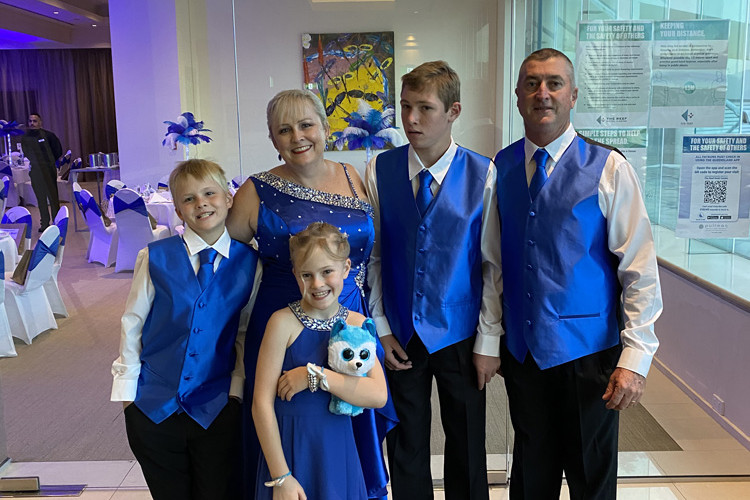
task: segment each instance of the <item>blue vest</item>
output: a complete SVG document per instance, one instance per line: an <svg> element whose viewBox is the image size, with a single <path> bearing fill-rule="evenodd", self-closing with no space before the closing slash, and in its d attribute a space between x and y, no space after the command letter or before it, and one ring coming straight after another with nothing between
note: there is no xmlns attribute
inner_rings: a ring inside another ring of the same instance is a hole
<svg viewBox="0 0 750 500"><path fill-rule="evenodd" d="M142 338L141 367L135 404L154 422L158 424L180 409L204 428L208 427L227 403L232 371L235 365L235 342L241 310L248 302L252 289L258 252L243 243L231 241L229 259L223 259L206 289L202 291L181 238L175 236L149 244L149 273L155 289L154 303L143 327Z"/></svg>
<svg viewBox="0 0 750 500"><path fill-rule="evenodd" d="M498 172L497 194L502 231L501 242L503 265L503 312L508 349L520 363L529 351L539 367L545 369L615 346L620 342L618 319L621 289L617 277L618 258L609 251L607 244L607 223L598 205L598 186L605 163L611 150L576 137L557 163L553 172L535 200L531 201L526 180L524 140L520 140L499 152L495 159Z"/></svg>
<svg viewBox="0 0 750 500"><path fill-rule="evenodd" d="M394 334L403 347L415 331L430 353L463 340L475 334L478 323L482 292L481 231L484 187L489 166L489 159L460 147L437 194L424 217L420 218L408 173L408 145L381 154L377 157L376 172L380 209L381 267L384 311Z"/></svg>

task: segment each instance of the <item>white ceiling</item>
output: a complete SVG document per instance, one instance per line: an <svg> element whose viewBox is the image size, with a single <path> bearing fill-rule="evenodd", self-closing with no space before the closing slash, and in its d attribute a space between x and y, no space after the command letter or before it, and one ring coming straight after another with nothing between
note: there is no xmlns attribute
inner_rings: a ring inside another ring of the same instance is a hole
<svg viewBox="0 0 750 500"><path fill-rule="evenodd" d="M110 47L108 0L0 0L0 49L69 48Z"/></svg>

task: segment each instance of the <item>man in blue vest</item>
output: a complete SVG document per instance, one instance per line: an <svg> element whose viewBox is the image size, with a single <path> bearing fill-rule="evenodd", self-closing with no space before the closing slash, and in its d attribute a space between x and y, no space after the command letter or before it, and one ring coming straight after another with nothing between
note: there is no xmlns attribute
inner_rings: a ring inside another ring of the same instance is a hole
<svg viewBox="0 0 750 500"><path fill-rule="evenodd" d="M445 498L480 500L488 498L485 445L485 385L499 368L499 343L502 332L500 294L499 228L495 201L496 171L490 159L456 145L451 136L452 125L461 113L460 82L456 73L443 61L426 62L402 77L401 108L402 123L410 144L380 154L367 165L366 180L368 195L374 209L375 243L368 269L371 311L384 348L388 380L400 423L386 436L393 499L398 500L433 499L433 490L430 466L430 400L433 377L437 385L443 427L445 431L444 472Z"/></svg>
<svg viewBox="0 0 750 500"><path fill-rule="evenodd" d="M573 499L612 499L616 498L618 412L638 403L642 395L646 376L658 344L652 327L663 309L652 234L636 174L621 153L577 135L569 120L577 97L572 63L562 52L544 48L529 55L521 65L516 90L518 109L524 121L525 137L497 153L497 195L502 232L504 335L501 356L515 438L510 488L510 499L559 499L563 471Z"/></svg>

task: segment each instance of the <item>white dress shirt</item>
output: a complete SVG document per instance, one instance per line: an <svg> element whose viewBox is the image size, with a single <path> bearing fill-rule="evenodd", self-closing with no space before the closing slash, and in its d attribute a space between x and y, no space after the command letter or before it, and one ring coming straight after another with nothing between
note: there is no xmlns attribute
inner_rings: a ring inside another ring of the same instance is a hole
<svg viewBox="0 0 750 500"><path fill-rule="evenodd" d="M135 401L141 365L140 355L142 350L141 336L144 324L151 310L155 294L155 290L149 272L149 254L147 246L138 253L132 283L121 322L120 356L113 362L112 373L114 378L111 396L111 401ZM229 395L242 399L245 374L243 360L246 328L259 281L257 274L253 292L248 303L241 311L238 333L235 343L236 353L235 367L232 373ZM216 243L209 245L186 224L183 239L193 269L196 275L200 266L199 251L212 246L218 253L213 265L216 272L222 259L229 257L231 239L226 229Z"/></svg>
<svg viewBox="0 0 750 500"><path fill-rule="evenodd" d="M598 205L607 222L608 248L619 260L617 275L622 288L621 302L623 309L624 328L621 332L623 351L616 366L647 376L655 352L659 344L654 332L654 324L662 312L662 300L654 242L646 209L642 199L639 181L633 168L625 158L613 150L606 161L598 187ZM550 155L546 168L548 175L554 175L555 166L577 135L571 124L563 134L544 148ZM536 170L536 163L533 159L533 155L539 147L526 138L524 146L525 152L527 184Z"/></svg>
<svg viewBox="0 0 750 500"><path fill-rule="evenodd" d="M483 287L478 329L473 351L478 354L499 357L500 338L504 332L501 324L502 312L502 280L500 250L500 229L496 195L496 169L491 160L484 188L481 234L481 244ZM377 189L376 156L366 166L365 183L369 200L374 210L375 240L368 266L368 283L371 291L369 303L371 316L376 325L379 336L391 335L392 331L383 310L381 267L379 198ZM427 170L433 175L431 190L435 195L439 191L457 151L457 144L451 139L451 145L439 160ZM409 145L408 160L409 175L415 197L419 187L418 175L425 167L413 148ZM431 272L441 272L436 269Z"/></svg>

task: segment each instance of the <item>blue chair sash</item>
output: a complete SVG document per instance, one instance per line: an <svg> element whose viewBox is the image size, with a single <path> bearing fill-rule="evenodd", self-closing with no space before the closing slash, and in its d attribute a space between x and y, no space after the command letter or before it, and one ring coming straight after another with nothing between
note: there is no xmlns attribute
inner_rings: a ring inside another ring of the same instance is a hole
<svg viewBox="0 0 750 500"><path fill-rule="evenodd" d="M29 239L31 238L32 228L32 219L30 213L29 215L25 215L13 222L16 223L22 223L26 224L26 227L25 236L28 240Z"/></svg>
<svg viewBox="0 0 750 500"><path fill-rule="evenodd" d="M63 246L65 245L69 218L65 218L60 220L56 225L58 226L60 233L60 245Z"/></svg>
<svg viewBox="0 0 750 500"><path fill-rule="evenodd" d="M162 182L158 182L157 185L157 189L165 189L165 190L169 188L168 184Z"/></svg>
<svg viewBox="0 0 750 500"><path fill-rule="evenodd" d="M118 190L126 187L128 187L124 185L120 188L115 187L108 184L105 187L105 195L107 199L111 198Z"/></svg>
<svg viewBox="0 0 750 500"><path fill-rule="evenodd" d="M0 174L8 175L10 179L11 177L12 179L12 170L10 165L9 164L5 164L5 166L1 168L0 169Z"/></svg>
<svg viewBox="0 0 750 500"><path fill-rule="evenodd" d="M4 280L5 269L4 260L4 255L2 251L0 249L0 280Z"/></svg>
<svg viewBox="0 0 750 500"><path fill-rule="evenodd" d="M144 201L141 199L135 199L132 203L128 204L119 198L114 198L114 210L115 214L117 214L124 210L130 209L140 214L145 217L148 217L148 213Z"/></svg>
<svg viewBox="0 0 750 500"><path fill-rule="evenodd" d="M59 245L59 238L54 241L52 245L48 246L41 240L37 242L31 256L28 267L29 271L33 270L43 259L47 255L56 256Z"/></svg>
<svg viewBox="0 0 750 500"><path fill-rule="evenodd" d="M3 184L2 188L0 190L0 200L2 200L6 198L9 190L9 179L8 181L4 181Z"/></svg>

